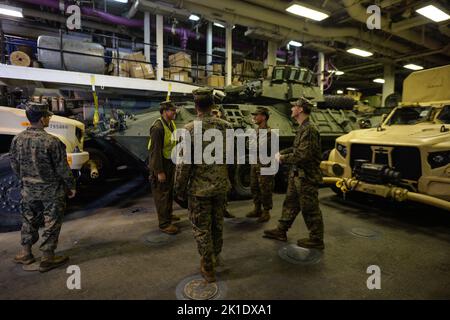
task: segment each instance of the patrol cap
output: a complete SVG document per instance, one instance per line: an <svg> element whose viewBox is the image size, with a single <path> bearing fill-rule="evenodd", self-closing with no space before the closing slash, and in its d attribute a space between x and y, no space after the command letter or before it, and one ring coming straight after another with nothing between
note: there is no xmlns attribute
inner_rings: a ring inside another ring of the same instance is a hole
<svg viewBox="0 0 450 320"><path fill-rule="evenodd" d="M309 114L312 111L313 103L311 100L303 96L302 95L299 99L292 102L291 101L291 105L296 106L300 106L304 108L305 113Z"/></svg>
<svg viewBox="0 0 450 320"><path fill-rule="evenodd" d="M192 94L195 96L193 97L200 96L212 96L214 92L214 89L212 88L206 87L203 87L196 89L192 91Z"/></svg>
<svg viewBox="0 0 450 320"><path fill-rule="evenodd" d="M213 106L214 104L214 89L206 87L204 87L193 90L194 100L196 104L197 107L201 109L206 109Z"/></svg>
<svg viewBox="0 0 450 320"><path fill-rule="evenodd" d="M50 110L49 112L48 104L44 103L27 102L25 110L26 111L26 115L29 121L34 123L37 122L43 117L49 116L49 117L53 115L53 114Z"/></svg>
<svg viewBox="0 0 450 320"><path fill-rule="evenodd" d="M269 114L270 114L268 109L265 107L257 107L257 109L255 111L250 114L255 115L261 114L265 116L267 120L269 118Z"/></svg>
<svg viewBox="0 0 450 320"><path fill-rule="evenodd" d="M176 107L174 103L171 101L164 101L160 103L160 113L162 114L163 111L170 110L176 111Z"/></svg>

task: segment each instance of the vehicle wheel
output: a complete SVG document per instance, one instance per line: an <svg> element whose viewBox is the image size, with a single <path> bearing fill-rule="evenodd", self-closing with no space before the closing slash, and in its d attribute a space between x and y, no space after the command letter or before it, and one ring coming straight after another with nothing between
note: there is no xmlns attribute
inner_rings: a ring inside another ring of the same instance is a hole
<svg viewBox="0 0 450 320"><path fill-rule="evenodd" d="M20 206L21 196L20 183L11 168L9 154L0 155L0 226L4 229L12 229L14 230L21 226L21 222Z"/></svg>
<svg viewBox="0 0 450 320"><path fill-rule="evenodd" d="M82 181L91 183L98 182L102 182L103 180L111 175L112 171L111 163L105 154L101 151L97 149L89 148L85 148L84 151L88 152L90 161L94 161L96 164L98 169L99 177L96 179L91 178L90 173L90 169L88 165L83 166L81 173L81 177Z"/></svg>
<svg viewBox="0 0 450 320"><path fill-rule="evenodd" d="M250 169L251 167L248 163L243 165L237 165L235 168L232 181L233 191L233 196L239 199L251 198L250 177Z"/></svg>

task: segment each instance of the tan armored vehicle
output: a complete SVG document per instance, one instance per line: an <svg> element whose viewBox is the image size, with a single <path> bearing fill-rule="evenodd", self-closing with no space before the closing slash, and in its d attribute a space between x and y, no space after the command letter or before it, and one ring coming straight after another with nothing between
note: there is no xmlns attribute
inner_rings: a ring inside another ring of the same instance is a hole
<svg viewBox="0 0 450 320"><path fill-rule="evenodd" d="M391 112L377 128L356 130L337 138L335 147L330 153L327 161L322 161L321 168L326 176L325 181L333 184L333 190L340 192L356 191L380 196L400 201L409 200L423 203L450 210L450 65L414 72L404 80L402 103Z"/></svg>

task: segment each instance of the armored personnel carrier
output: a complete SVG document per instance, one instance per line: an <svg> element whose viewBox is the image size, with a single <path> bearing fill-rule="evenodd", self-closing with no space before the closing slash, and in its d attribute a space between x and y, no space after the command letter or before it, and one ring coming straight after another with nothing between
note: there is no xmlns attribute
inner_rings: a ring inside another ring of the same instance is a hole
<svg viewBox="0 0 450 320"><path fill-rule="evenodd" d="M404 81L402 101L389 115L385 115L384 120L379 127L363 130L356 130L337 139L335 147L330 153L328 159L321 164L323 172L328 176L327 180L336 192L358 192L371 194L399 201L409 200L423 203L450 210L450 65L411 73Z"/></svg>
<svg viewBox="0 0 450 320"><path fill-rule="evenodd" d="M291 146L298 126L296 122L291 119L291 107L290 102L304 96L310 99L317 104L322 103L322 108L316 108L310 117L321 133L323 152L330 151L334 147L336 138L353 130L359 128L358 118L354 112L345 107L332 109L323 107L324 98L319 89L314 83L314 74L309 69L289 66L275 66L271 78L248 81L242 86L229 86L222 92L216 91L217 103L217 108L221 111L223 119L227 120L236 128L253 128L251 113L259 106L264 106L270 109L270 118L268 123L271 128L279 129L280 149ZM137 114L132 120L126 122L122 129L108 134L108 139L112 139L117 145L131 153L142 163L146 163L148 155L147 148L149 127L160 115L158 111ZM250 170L248 165L237 165L231 174L234 195L238 197L250 197L250 181L249 174ZM196 117L196 113L193 103L180 101L175 103L180 107L175 122L179 129ZM283 170L281 170L279 177L281 182ZM88 147L89 140L85 143ZM91 155L91 150L87 147Z"/></svg>

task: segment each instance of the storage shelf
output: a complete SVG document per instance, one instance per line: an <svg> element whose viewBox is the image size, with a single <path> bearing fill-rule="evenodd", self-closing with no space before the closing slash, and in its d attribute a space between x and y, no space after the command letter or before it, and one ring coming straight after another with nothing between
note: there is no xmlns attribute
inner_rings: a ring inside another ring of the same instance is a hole
<svg viewBox="0 0 450 320"><path fill-rule="evenodd" d="M198 88L198 86L178 82L141 79L95 74L39 68L15 66L11 65L0 64L0 80L5 79L58 83L77 86L90 86L95 85L97 91L101 92L101 88L112 88L132 90L138 90L158 92L167 92L171 83L171 93L191 94L193 90Z"/></svg>

